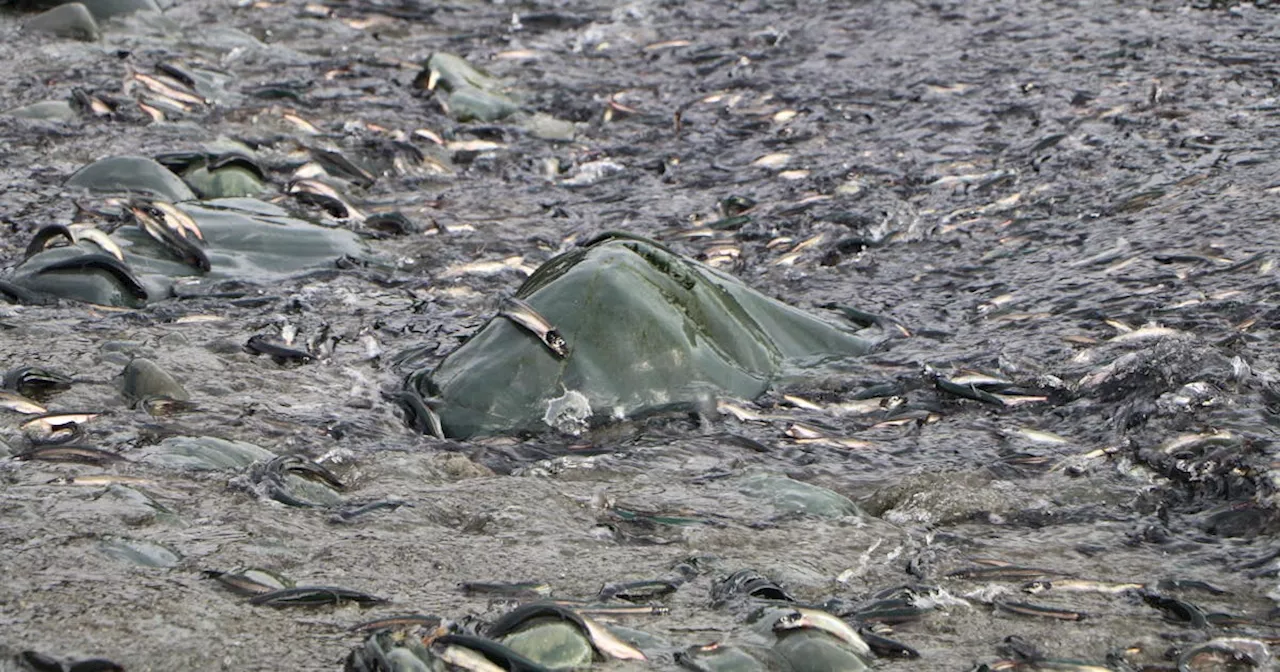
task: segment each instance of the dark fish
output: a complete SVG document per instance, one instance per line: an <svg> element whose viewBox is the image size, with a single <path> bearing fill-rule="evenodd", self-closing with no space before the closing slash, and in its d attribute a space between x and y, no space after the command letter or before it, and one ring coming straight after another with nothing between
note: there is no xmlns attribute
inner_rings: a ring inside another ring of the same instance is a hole
<svg viewBox="0 0 1280 672"><path fill-rule="evenodd" d="M52 243L60 237L65 239L68 244L74 245L75 237L68 227L61 224L51 224L40 228L32 238L23 254L25 260L43 251Z"/></svg>
<svg viewBox="0 0 1280 672"><path fill-rule="evenodd" d="M1086 619L1088 615L1082 612L1022 602L1016 602L1001 600L994 600L993 605L999 610L1020 615L1050 618L1059 620L1078 621Z"/></svg>
<svg viewBox="0 0 1280 672"><path fill-rule="evenodd" d="M86 254L51 262L35 272L39 275L64 271L87 270L100 270L109 273L122 283L125 287L136 299L144 301L148 299L148 294L145 288L129 267L114 257L106 254Z"/></svg>
<svg viewBox="0 0 1280 672"><path fill-rule="evenodd" d="M125 668L107 659L87 659L62 663L50 657L35 651L27 650L18 655L18 659L28 668L37 672L124 672Z"/></svg>
<svg viewBox="0 0 1280 672"><path fill-rule="evenodd" d="M545 597L550 595L552 591L551 586L545 582L530 581L532 582L498 583L474 582L463 582L458 585L463 592L469 595L495 595L507 597Z"/></svg>
<svg viewBox="0 0 1280 672"><path fill-rule="evenodd" d="M684 579L657 579L605 585L599 592L598 599L607 601L615 598L631 602L640 602L658 598L674 593L684 583Z"/></svg>
<svg viewBox="0 0 1280 672"><path fill-rule="evenodd" d="M399 393L398 399L407 411L407 419L414 429L424 434L428 434L438 439L445 439L441 421L438 415L415 389L407 388Z"/></svg>
<svg viewBox="0 0 1280 672"><path fill-rule="evenodd" d="M177 80L186 86L194 88L196 85L196 81L193 75L180 67L171 63L165 62L160 62L155 66L157 70Z"/></svg>
<svg viewBox="0 0 1280 672"><path fill-rule="evenodd" d="M714 603L722 603L735 596L744 596L760 599L793 602L797 601L777 584L754 570L744 569L712 584L711 593Z"/></svg>
<svg viewBox="0 0 1280 672"><path fill-rule="evenodd" d="M341 175L361 187L366 189L372 186L376 180L375 176L363 168L357 165L341 153L323 148L307 147L310 153L329 173Z"/></svg>
<svg viewBox="0 0 1280 672"><path fill-rule="evenodd" d="M250 599L249 603L256 606L289 607L326 605L353 602L361 606L369 606L388 602L386 598L381 598L362 592L339 587L319 586L300 586L259 594Z"/></svg>
<svg viewBox="0 0 1280 672"><path fill-rule="evenodd" d="M415 627L436 628L442 624L442 620L439 616L419 614L404 615L385 617L363 622L352 626L348 629L353 632L366 632L387 629Z"/></svg>
<svg viewBox="0 0 1280 672"><path fill-rule="evenodd" d="M916 659L920 657L919 651L907 645L877 634L868 628L860 628L858 633L875 654L879 657L887 658Z"/></svg>
<svg viewBox="0 0 1280 672"><path fill-rule="evenodd" d="M414 506L408 502L393 500L384 500L356 506L350 506L342 508L329 518L331 523L347 523L366 514L383 510L393 511L403 506Z"/></svg>
<svg viewBox="0 0 1280 672"><path fill-rule="evenodd" d="M234 166L242 168L254 174L259 180L268 181L268 176L265 171L254 159L241 153L235 152L230 152L218 156L210 160L207 165L207 170L212 171L217 170L225 167Z"/></svg>
<svg viewBox="0 0 1280 672"><path fill-rule="evenodd" d="M849 618L863 624L880 623L891 625L910 622L918 620L927 613L926 609L910 605L885 606L859 610L848 615Z"/></svg>
<svg viewBox="0 0 1280 672"><path fill-rule="evenodd" d="M286 187L286 192L306 204L315 205L322 208L330 215L338 219L345 219L350 218L363 219L363 215L354 209L335 188L319 180L306 178L292 180Z"/></svg>
<svg viewBox="0 0 1280 672"><path fill-rule="evenodd" d="M91 446L77 445L53 445L36 447L14 456L15 459L26 461L32 460L56 462L70 462L100 465L108 462L129 461L121 455Z"/></svg>
<svg viewBox="0 0 1280 672"><path fill-rule="evenodd" d="M593 616L597 615L606 616L636 615L662 616L670 613L670 608L663 605L601 605L595 604L579 605L578 603L564 600L556 600L555 602L564 606L570 606L579 614L585 616Z"/></svg>
<svg viewBox="0 0 1280 672"><path fill-rule="evenodd" d="M1058 572L1037 568L1009 565L1001 565L999 566L986 566L968 567L955 570L947 574L947 578L958 578L976 580L1006 580L1031 579L1044 577L1063 576Z"/></svg>
<svg viewBox="0 0 1280 672"><path fill-rule="evenodd" d="M858 309L847 305L832 303L828 303L820 306L820 307L836 311L851 322L860 327L876 326L888 333L895 333L907 337L911 336L911 332L901 325L886 317Z"/></svg>
<svg viewBox="0 0 1280 672"><path fill-rule="evenodd" d="M273 458L256 469L259 480L279 480L285 473L291 473L315 480L321 481L338 491L343 491L346 487L336 475L321 465L309 460L293 455L281 455Z"/></svg>
<svg viewBox="0 0 1280 672"><path fill-rule="evenodd" d="M208 153L203 151L194 150L190 151L181 151L164 153L153 157L157 162L176 173L181 173L192 166L208 161L212 156Z"/></svg>
<svg viewBox="0 0 1280 672"><path fill-rule="evenodd" d="M32 366L18 366L6 372L0 385L5 389L13 390L25 396L38 396L45 393L69 389L73 381L70 377L44 368Z"/></svg>
<svg viewBox="0 0 1280 672"><path fill-rule="evenodd" d="M512 632L527 621L534 618L548 617L557 618L574 624L580 628L582 632L587 633L587 627L581 616L573 610L553 602L542 601L523 605L505 614L490 626L485 635L491 639L497 639Z"/></svg>
<svg viewBox="0 0 1280 672"><path fill-rule="evenodd" d="M957 384L940 376L935 378L933 382L938 390L953 395L1003 407L1007 405L1003 399L972 384L967 385Z"/></svg>
<svg viewBox="0 0 1280 672"><path fill-rule="evenodd" d="M256 355L269 355L275 364L283 365L290 363L298 363L303 364L311 362L315 359L310 353L271 342L265 335L254 335L249 338L244 347L246 351Z"/></svg>
<svg viewBox="0 0 1280 672"><path fill-rule="evenodd" d="M1194 628L1203 628L1208 626L1208 620L1205 613L1200 607L1185 601L1167 597L1149 591L1142 594L1142 598L1146 604L1163 612L1167 620L1180 623L1184 623Z"/></svg>
<svg viewBox="0 0 1280 672"><path fill-rule="evenodd" d="M393 235L406 235L417 232L418 228L402 213L398 212L374 213L365 220L364 225L368 228Z"/></svg>
<svg viewBox="0 0 1280 672"><path fill-rule="evenodd" d="M1183 580L1170 578L1159 580L1156 586L1161 590L1200 590L1215 595L1225 595L1230 593L1228 591L1218 588L1206 582L1197 580Z"/></svg>

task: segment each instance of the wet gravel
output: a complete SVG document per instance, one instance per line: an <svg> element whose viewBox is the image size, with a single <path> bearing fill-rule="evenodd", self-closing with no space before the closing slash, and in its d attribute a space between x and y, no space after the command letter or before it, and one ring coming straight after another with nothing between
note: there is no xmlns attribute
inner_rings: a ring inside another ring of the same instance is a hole
<svg viewBox="0 0 1280 672"><path fill-rule="evenodd" d="M107 26L101 44L23 33L21 8L0 10L0 108L69 96L75 87L122 103L115 114L53 123L0 116L0 259L15 265L34 230L77 214L65 177L101 156L182 151L222 137L251 141L282 189L302 143L335 148L383 171L373 186L348 192L364 208L402 211L421 231L369 240L374 259L266 286L208 286L135 312L82 305L0 306L0 365L44 365L77 380L48 401L51 409L104 412L88 426L88 442L131 458L170 435L211 435L322 460L346 482L350 501L401 500L413 505L334 524L329 511L289 507L267 498L240 472L181 472L134 460L104 467L7 460L0 464L0 646L69 658L106 656L130 669L335 669L361 638L345 628L378 615L409 612L496 617L510 605L461 592L459 581L549 581L556 596L590 598L607 582L668 576L687 557L719 558L708 572L664 600L671 613L622 621L665 638L652 666L672 667L672 650L719 639L763 642L734 610L710 606L709 586L716 573L754 567L805 600L857 599L909 581L937 587L932 611L892 633L921 652L920 661L878 661L884 669L962 669L1001 658L1000 642L1017 634L1056 656L1101 663L1121 649L1137 664L1168 665L1166 651L1219 634L1276 639L1277 346L1276 261L1280 176L1280 16L1265 3L663 3L223 3L200 0L166 8L164 26L136 16ZM393 396L408 371L435 363L493 313L529 268L607 229L650 235L691 256L706 255L709 241L680 234L725 218L717 203L733 195L758 203L721 241L739 248L727 267L753 287L816 313L828 302L855 306L902 325L882 350L747 406L786 419L742 421L710 411L626 422L584 435L441 442L410 431ZM527 107L578 125L571 143L539 139L515 122L457 123L413 80L436 50L458 53L511 83ZM1127 595L1022 595L1019 581L947 577L985 558L1105 581L1200 580L1229 592L1165 591L1248 622L1192 628ZM202 571L266 566L304 584L339 585L391 599L389 606L280 610L250 605L201 575ZM122 90L126 75L172 61L225 73L215 104L165 123L151 123ZM830 488L860 502L865 519L786 516L734 486L733 475L763 470ZM189 390L194 410L156 418L128 405L113 380L132 356L154 359ZM970 370L1003 375L1046 399L1002 408L938 390L928 370L948 378ZM242 348L257 333L276 338L287 323L305 340L327 325L339 339L330 356L284 366ZM893 382L915 415L897 424L898 408L843 415L793 406L786 394L828 405ZM172 568L143 567L102 550L119 538L162 544L178 556ZM646 529L617 520L617 509L714 514L720 523ZM997 595L1087 612L1079 623L1015 615L986 604ZM398 174L386 159L396 130L443 168ZM868 447L802 443L785 435L791 420L811 423ZM0 446L26 450L18 414L0 410ZM147 483L69 486L65 478L106 472ZM310 135L283 118L290 109L320 130ZM1211 433L1216 439L1176 449L1177 437ZM261 91L286 89L300 99L266 100ZM436 144L488 140L501 148Z"/></svg>

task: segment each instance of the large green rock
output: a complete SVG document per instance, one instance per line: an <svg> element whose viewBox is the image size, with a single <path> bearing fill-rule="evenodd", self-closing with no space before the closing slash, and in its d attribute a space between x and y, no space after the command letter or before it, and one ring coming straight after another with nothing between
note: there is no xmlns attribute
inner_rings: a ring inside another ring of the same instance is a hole
<svg viewBox="0 0 1280 672"><path fill-rule="evenodd" d="M556 327L567 343L568 355L562 359L527 330L504 317L493 318L433 371L410 375L409 385L439 414L445 435L455 438L544 429L549 425L571 431L582 428L589 417L625 418L653 410L695 404L716 395L750 398L761 394L786 373L868 351L872 344L827 322L754 291L731 276L681 256L654 242L624 234L607 234L591 244L552 259L536 271L516 293Z"/></svg>

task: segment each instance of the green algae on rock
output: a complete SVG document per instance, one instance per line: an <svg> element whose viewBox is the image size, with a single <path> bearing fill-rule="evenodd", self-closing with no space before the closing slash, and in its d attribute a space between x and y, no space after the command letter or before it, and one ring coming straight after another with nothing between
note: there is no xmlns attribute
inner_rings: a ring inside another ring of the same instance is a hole
<svg viewBox="0 0 1280 672"><path fill-rule="evenodd" d="M720 394L746 398L758 396L787 373L869 351L874 344L825 321L752 290L733 277L684 257L654 242L627 234L611 233L551 260L538 269L516 293L566 344L567 356L561 358L527 323L502 315L492 319L429 374L424 369L409 376L409 391L438 414L444 435L455 438L545 429L548 425L567 431L579 431L591 417L626 418L665 408L693 405Z"/></svg>

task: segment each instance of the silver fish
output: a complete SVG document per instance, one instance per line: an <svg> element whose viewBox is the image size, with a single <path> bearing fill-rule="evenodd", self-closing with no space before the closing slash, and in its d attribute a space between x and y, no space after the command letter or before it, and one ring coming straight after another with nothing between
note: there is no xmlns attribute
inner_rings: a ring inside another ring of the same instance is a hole
<svg viewBox="0 0 1280 672"><path fill-rule="evenodd" d="M797 608L792 611L780 617L773 627L775 631L803 628L811 628L823 631L845 642L856 652L864 656L871 656L871 651L870 647L857 632L847 622L825 611L805 608Z"/></svg>
<svg viewBox="0 0 1280 672"><path fill-rule="evenodd" d="M14 392L4 390L0 390L0 408L5 408L19 413L33 415L43 414L47 413L47 409L34 401Z"/></svg>
<svg viewBox="0 0 1280 672"><path fill-rule="evenodd" d="M504 317L533 334L554 354L559 358L565 358L568 353L567 343L564 339L550 322L525 301L514 297L505 297L499 307L499 316Z"/></svg>

